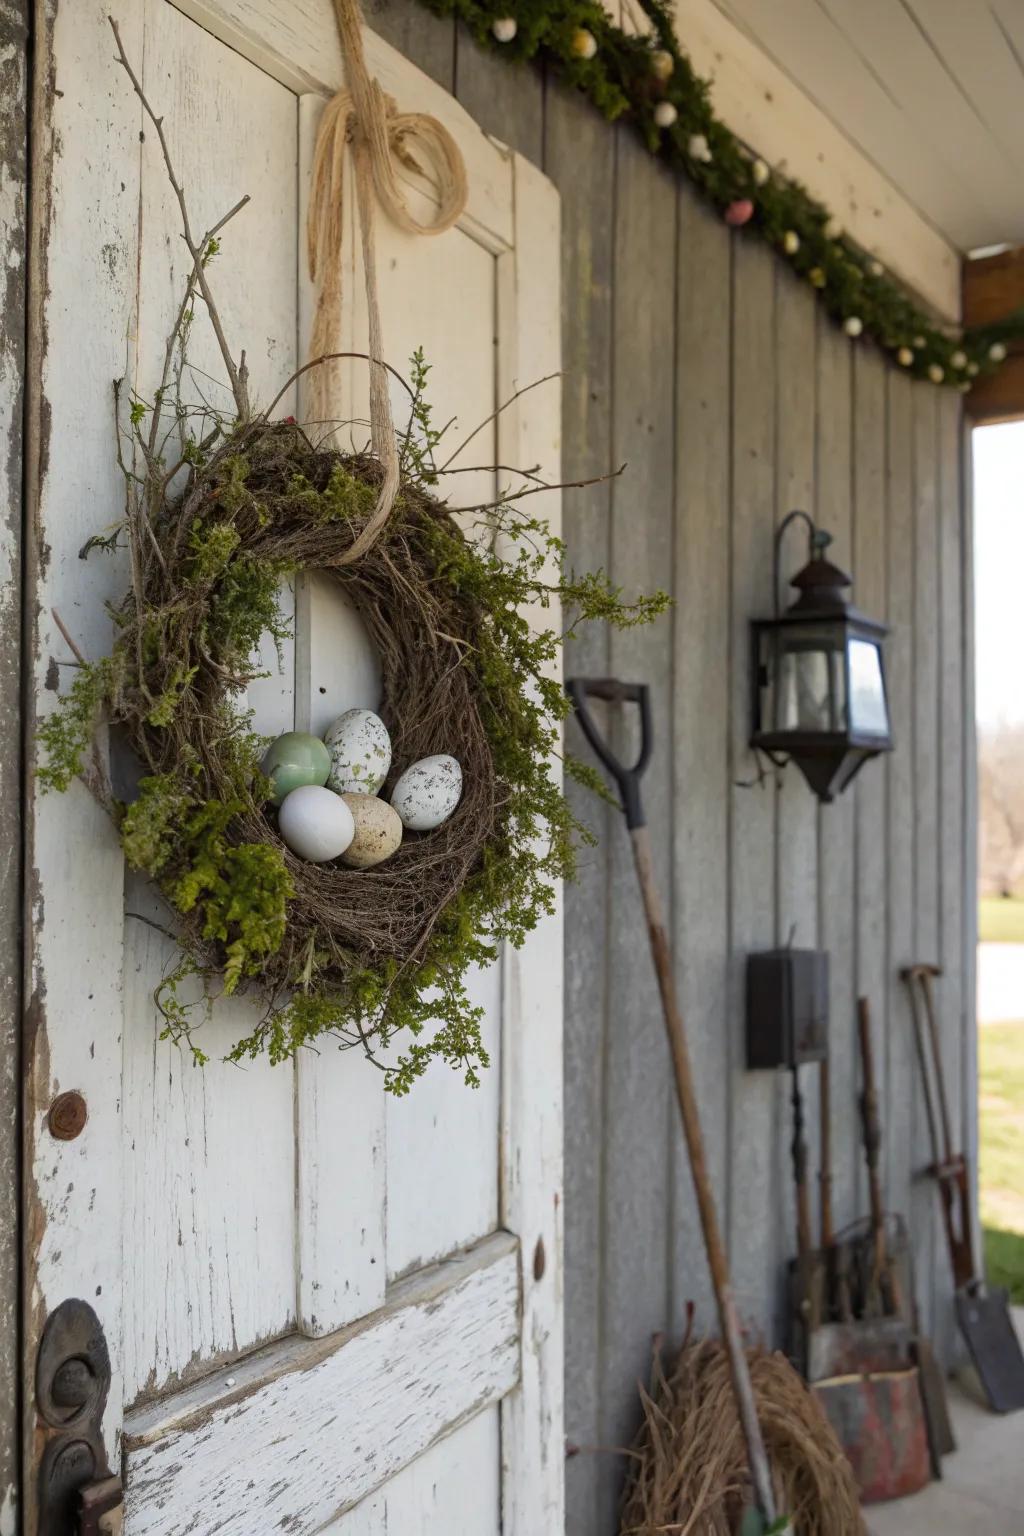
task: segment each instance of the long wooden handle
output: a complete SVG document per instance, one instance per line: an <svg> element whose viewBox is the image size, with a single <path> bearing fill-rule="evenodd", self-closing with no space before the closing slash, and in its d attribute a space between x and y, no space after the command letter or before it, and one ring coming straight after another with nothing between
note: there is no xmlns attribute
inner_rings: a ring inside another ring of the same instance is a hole
<svg viewBox="0 0 1024 1536"><path fill-rule="evenodd" d="M663 1008L664 1019L673 1065L676 1088L711 1278L715 1294L721 1332L727 1348L733 1390L746 1443L754 1494L762 1515L769 1524L776 1519L774 1493L737 1314L726 1257L710 1185L691 1066L679 1004L665 922L654 875L647 827L642 825L630 830L633 852L647 920L650 944Z"/></svg>

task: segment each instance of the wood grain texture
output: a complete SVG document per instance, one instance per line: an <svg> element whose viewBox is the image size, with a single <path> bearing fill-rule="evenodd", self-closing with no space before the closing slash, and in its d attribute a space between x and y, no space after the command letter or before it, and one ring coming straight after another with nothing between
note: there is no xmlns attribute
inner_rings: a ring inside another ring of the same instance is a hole
<svg viewBox="0 0 1024 1536"><path fill-rule="evenodd" d="M7 512L0 521L0 784L3 788L2 857L0 864L0 1406L0 1536L15 1536L19 1477L19 1195L21 956L20 936L22 889L21 848L21 700L22 548L28 241L29 39L29 0L16 0L0 9L0 89L5 107L0 133L0 241L6 254L0 312L0 497Z"/></svg>
<svg viewBox="0 0 1024 1536"><path fill-rule="evenodd" d="M590 1446L599 1442L603 1194L605 1062L609 911L608 846L619 816L588 790L569 782L566 791L574 812L593 833L596 844L581 851L578 879L567 893L565 917L565 1011L564 1078L567 1097L564 1134L566 1232L565 1267L565 1415L567 1439ZM586 479L611 468L611 309L613 254L615 136L578 94L548 86L546 169L562 190L561 328L563 365L562 412L562 467L565 480ZM608 569L611 487L607 482L564 497L563 533L580 569ZM597 1528L598 1468L590 1456L565 1462L566 1536L590 1536ZM605 626L590 625L567 642L565 660L567 675L607 675L609 638ZM584 761L590 752L574 720L567 723L567 748Z"/></svg>
<svg viewBox="0 0 1024 1536"><path fill-rule="evenodd" d="M855 782L855 859L856 881L855 939L856 993L870 999L875 1063L881 1109L887 1113L881 1124L884 1168L885 1146L892 1131L892 1106L887 1093L886 1069L889 1028L889 995L887 960L888 887L886 867L886 809L888 762L886 758L864 768ZM871 617L888 614L886 541L886 379L884 362L875 351L858 347L853 356L852 511L852 570L854 578L853 600ZM867 1209L867 1178L862 1158L856 1157L857 1212Z"/></svg>
<svg viewBox="0 0 1024 1536"><path fill-rule="evenodd" d="M239 1364L232 1378L186 1392L132 1418L126 1426L126 1523L133 1536L181 1536L215 1529L224 1536L268 1536L285 1528L297 1535L312 1533L374 1491L447 1432L501 1398L516 1382L519 1371L519 1269L515 1240L499 1234L464 1255L398 1286L383 1311L322 1342L291 1340Z"/></svg>
<svg viewBox="0 0 1024 1536"><path fill-rule="evenodd" d="M862 1159L858 1100L860 1068L856 1028L856 930L855 793L846 792L832 804L817 807L819 875L819 942L830 954L830 1035L833 1171L833 1220L838 1231L858 1214L855 1196ZM819 524L835 536L829 554L842 569L854 575L852 513L852 346L842 333L819 314L817 434L817 515ZM883 767L877 762L865 766L860 775L880 774Z"/></svg>
<svg viewBox="0 0 1024 1536"><path fill-rule="evenodd" d="M416 1530L444 1532L444 1536L502 1536L500 1520L500 1417L496 1407L483 1411L397 1473L381 1491L362 1501L357 1507L325 1528L322 1536L405 1536Z"/></svg>
<svg viewBox="0 0 1024 1536"><path fill-rule="evenodd" d="M940 947L939 706L940 658L937 392L915 384L912 390L913 415L914 533L914 832L915 854L914 924L915 961L934 962ZM914 1184L911 1198L912 1230L925 1328L932 1330L935 1309L937 1241L939 1237L939 1202L933 1181L924 1173L933 1159L925 1121L921 1083L918 1075L914 1124ZM945 1007L941 983L936 990L937 1008Z"/></svg>
<svg viewBox="0 0 1024 1536"><path fill-rule="evenodd" d="M812 290L778 264L776 268L776 419L775 512L776 526L794 508L808 510L824 527L832 526L815 498L822 425L829 431L835 421L834 379L817 365L818 310ZM818 802L798 769L792 763L775 777L775 945L816 948L819 937L819 893ZM769 1240L774 1242L775 1289L772 1298L772 1337L785 1336L787 1321L782 1277L796 1247L795 1197L792 1152L793 1116L791 1074L782 1071L775 1076L774 1206L768 1220ZM792 525L784 539L781 555L780 603L787 608L795 595L787 582L807 561L806 529L800 521ZM808 1150L818 1144L818 1080L814 1071L802 1071L800 1082ZM831 441L841 446L841 419Z"/></svg>
<svg viewBox="0 0 1024 1536"><path fill-rule="evenodd" d="M609 832L611 924L609 954L605 1193L605 1285L602 1297L603 1367L601 1444L622 1445L631 1437L639 1413L635 1385L648 1369L652 1321L666 1317L670 1203L669 1136L675 1134L664 1026L630 846L622 819ZM612 372L613 382L612 455L616 465L630 459L629 469L613 485L610 572L627 595L656 589L670 578L673 551L674 357L671 336L675 297L676 207L672 181L630 134L618 136ZM670 892L672 819L671 620L663 619L654 627L612 633L609 658L613 675L647 680L658 744L644 781L644 804L655 842L655 875L664 897ZM612 738L623 759L636 750L635 709L612 723ZM622 1467L611 1464L609 1492L621 1479ZM605 1524L615 1516L613 1501L600 1512Z"/></svg>
<svg viewBox="0 0 1024 1536"><path fill-rule="evenodd" d="M562 1021L564 996L562 890L555 890L555 910L531 932L521 950L505 949L502 966L500 1222L520 1239L522 1262L521 1370L519 1383L501 1404L502 1481L500 1520L503 1536L531 1536L539 1530L564 1531L563 1165ZM499 356L498 395L505 402L522 382L547 378L549 383L520 397L499 417L499 462L535 466L550 485L558 484L561 459L561 423L559 326L560 204L557 190L538 168L517 154L514 159L517 246L498 262L499 331L508 330L510 343ZM561 492L555 489L536 498L535 507L556 535L562 535ZM536 604L525 615L536 632L561 624L561 607ZM563 770L558 754L549 761L549 772L560 783ZM563 660L558 654L548 674L561 682Z"/></svg>
<svg viewBox="0 0 1024 1536"><path fill-rule="evenodd" d="M900 979L900 969L916 960L914 921L915 882L914 863L914 668L913 585L914 529L911 381L891 370L887 375L887 529L888 603L887 680L895 745L884 766L887 785L886 870L888 904L887 985L889 994L887 1052L887 1132L883 1146L891 1207L908 1221L911 1217L910 1195L913 1161L913 1116L919 1076L906 987ZM918 1290L928 1277L917 1276Z"/></svg>
<svg viewBox="0 0 1024 1536"><path fill-rule="evenodd" d="M455 25L453 19L437 17L416 0L370 0L363 8L367 25L405 57L415 61L416 65L449 93L454 90L455 48Z"/></svg>
<svg viewBox="0 0 1024 1536"><path fill-rule="evenodd" d="M758 784L758 764L750 749L750 619L772 612L772 550L775 520L776 378L775 265L769 252L739 239L734 248L732 328L731 467L732 491L730 693L730 948L729 1009L731 1106L726 1131L729 1139L728 1240L733 1282L741 1317L761 1337L773 1336L778 1284L776 1219L780 1194L776 1157L776 1084L774 1073L746 1071L745 972L747 954L774 946L776 928L775 839L775 792L770 778Z"/></svg>
<svg viewBox="0 0 1024 1536"><path fill-rule="evenodd" d="M729 1055L728 889L730 572L730 326L733 238L719 220L705 210L689 188L678 193L675 547L673 589L677 603L673 640L673 942L681 1006L686 1026L707 1148L709 1172L724 1226L728 1171ZM668 1316L678 1324L689 1299L697 1303L697 1328L712 1331L717 1321L688 1161L679 1133L674 1137Z"/></svg>
<svg viewBox="0 0 1024 1536"><path fill-rule="evenodd" d="M479 46L461 24L456 31L455 89L460 102L486 133L539 166L543 160L544 106L544 86L539 70L529 65L509 66L509 61Z"/></svg>
<svg viewBox="0 0 1024 1536"><path fill-rule="evenodd" d="M123 559L81 562L77 552L97 526L97 507L118 507L123 491L112 448L112 401L102 381L133 373L141 121L137 104L116 76L106 15L112 9L132 56L141 58L144 8L89 0L72 14L62 7L49 31L49 12L38 8L36 45L41 69L34 207L39 280L34 299L30 501L26 516L29 704L29 764L36 764L35 719L50 712L73 660L50 615L56 606L85 654L103 655L112 638L104 601L117 599L128 581ZM121 1339L121 961L123 862L109 819L78 782L64 795L41 796L34 779L26 804L25 1161L24 1382L31 1381L40 1330L48 1312L69 1295L89 1298L110 1340ZM58 1142L46 1131L45 1116L53 1094L73 1087L84 1095L90 1114L85 1132L74 1142ZM123 1358L117 1350L104 1428L105 1447L116 1465L121 1419ZM26 1398L26 1463L20 1527L32 1530L35 1520L34 1413ZM50 95L52 58L69 62L61 95ZM58 176L53 155L61 145ZM75 475L63 472L73 458Z"/></svg>

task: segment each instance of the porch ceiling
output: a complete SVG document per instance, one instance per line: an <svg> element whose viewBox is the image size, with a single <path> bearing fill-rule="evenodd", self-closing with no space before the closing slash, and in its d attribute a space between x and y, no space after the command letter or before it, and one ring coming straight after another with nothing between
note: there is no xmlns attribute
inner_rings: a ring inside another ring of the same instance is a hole
<svg viewBox="0 0 1024 1536"><path fill-rule="evenodd" d="M1024 240L1024 5L1020 0L713 0L713 4L785 72L936 229L962 252Z"/></svg>

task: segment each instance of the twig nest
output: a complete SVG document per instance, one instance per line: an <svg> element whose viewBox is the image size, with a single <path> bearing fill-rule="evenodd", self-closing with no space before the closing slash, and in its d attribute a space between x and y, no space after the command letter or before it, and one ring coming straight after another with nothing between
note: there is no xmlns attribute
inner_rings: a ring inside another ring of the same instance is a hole
<svg viewBox="0 0 1024 1536"><path fill-rule="evenodd" d="M578 28L573 35L571 44L572 52L576 57L585 61L591 60L596 56L598 49L597 41L593 33L585 28Z"/></svg>
<svg viewBox="0 0 1024 1536"><path fill-rule="evenodd" d="M670 79L674 71L675 63L672 53L665 49L656 49L651 56L651 71L655 78L664 83Z"/></svg>
<svg viewBox="0 0 1024 1536"><path fill-rule="evenodd" d="M325 786L331 767L331 758L327 746L316 737L307 733L292 731L279 736L267 750L262 763L262 771L272 784L272 803L279 806L290 793L302 786Z"/></svg>
<svg viewBox="0 0 1024 1536"><path fill-rule="evenodd" d="M401 775L392 792L391 803L406 829L419 832L431 831L446 822L458 805L462 794L462 770L458 760L447 754L438 754L417 761Z"/></svg>
<svg viewBox="0 0 1024 1536"><path fill-rule="evenodd" d="M384 783L391 765L392 749L390 736L382 720L371 710L355 708L345 712L332 723L325 734L324 739L329 756L329 773L325 781L330 789L339 794L356 793L376 795Z"/></svg>
<svg viewBox="0 0 1024 1536"><path fill-rule="evenodd" d="M281 804L278 821L281 838L298 857L314 863L324 863L340 857L352 843L355 832L355 824L351 810L343 799L325 787L306 785L293 790Z"/></svg>
<svg viewBox="0 0 1024 1536"><path fill-rule="evenodd" d="M735 199L726 207L724 215L725 222L732 227L741 227L748 223L754 212L754 205L751 199Z"/></svg>
<svg viewBox="0 0 1024 1536"><path fill-rule="evenodd" d="M668 101L660 101L654 108L653 117L655 125L663 130L672 127L678 119L678 112L674 104Z"/></svg>
<svg viewBox="0 0 1024 1536"><path fill-rule="evenodd" d="M403 829L401 819L391 805L374 795L363 793L346 793L341 797L353 816L354 834L351 842L340 858L346 866L358 869L369 869L391 857L402 843Z"/></svg>
<svg viewBox="0 0 1024 1536"><path fill-rule="evenodd" d="M516 19L510 15L494 19L491 29L494 38L500 43L505 44L513 41L517 34L518 27Z"/></svg>

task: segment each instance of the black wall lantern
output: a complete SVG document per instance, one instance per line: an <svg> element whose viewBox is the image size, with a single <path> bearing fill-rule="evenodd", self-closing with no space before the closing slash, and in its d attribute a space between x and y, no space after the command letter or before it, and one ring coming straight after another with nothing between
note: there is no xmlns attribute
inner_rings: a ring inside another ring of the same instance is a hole
<svg viewBox="0 0 1024 1536"><path fill-rule="evenodd" d="M832 536L817 527L807 513L794 510L783 520L775 534L773 567L775 618L753 621L753 747L765 751L776 765L792 758L819 799L828 802L846 788L865 761L892 748L883 652L887 626L858 612L843 595L852 580L825 557ZM809 531L809 561L790 582L800 594L786 613L779 610L779 569L782 538L794 519L804 519Z"/></svg>

